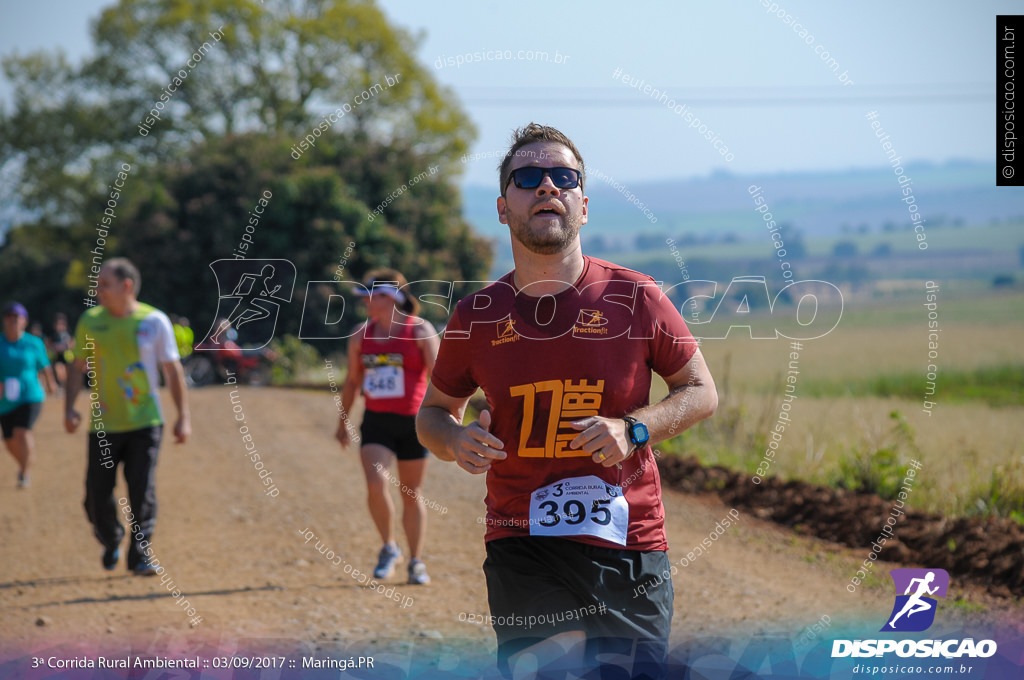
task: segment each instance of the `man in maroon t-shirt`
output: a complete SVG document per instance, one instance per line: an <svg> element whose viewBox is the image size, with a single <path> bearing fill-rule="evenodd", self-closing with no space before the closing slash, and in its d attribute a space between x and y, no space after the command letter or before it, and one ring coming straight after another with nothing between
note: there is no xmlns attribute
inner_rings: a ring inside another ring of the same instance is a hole
<svg viewBox="0 0 1024 680"><path fill-rule="evenodd" d="M632 598L635 587L669 572L660 481L650 444L673 437L713 413L718 403L713 381L696 343L676 309L650 277L582 254L578 231L588 218L583 159L571 140L554 128L532 124L517 132L500 168L499 220L510 227L515 269L497 282L460 301L447 326L416 425L421 441L437 455L475 474L487 473L487 559L484 564L492 622L498 639L498 666L506 675L535 666L577 671L611 658L632 658L631 677L663 675L673 605L671 579L642 598ZM474 423L462 426L466 403L482 387L489 406ZM670 395L656 404L648 404L653 370L666 380Z"/></svg>

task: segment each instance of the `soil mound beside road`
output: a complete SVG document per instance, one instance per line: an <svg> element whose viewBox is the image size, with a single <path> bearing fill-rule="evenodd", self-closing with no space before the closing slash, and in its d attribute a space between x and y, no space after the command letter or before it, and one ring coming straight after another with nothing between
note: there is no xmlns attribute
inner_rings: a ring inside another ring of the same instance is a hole
<svg viewBox="0 0 1024 680"><path fill-rule="evenodd" d="M663 483L668 487L690 493L715 492L726 504L750 510L758 518L773 521L796 531L856 548L870 548L880 535L894 503L877 496L810 484L799 480L785 481L778 478L764 478L759 486L751 483L749 475L718 466L702 466L695 457L661 457L659 463ZM1002 597L1024 596L1024 527L1007 518L951 518L910 510L896 520L895 537L888 539L879 553L880 560L939 568L984 587L990 594Z"/></svg>

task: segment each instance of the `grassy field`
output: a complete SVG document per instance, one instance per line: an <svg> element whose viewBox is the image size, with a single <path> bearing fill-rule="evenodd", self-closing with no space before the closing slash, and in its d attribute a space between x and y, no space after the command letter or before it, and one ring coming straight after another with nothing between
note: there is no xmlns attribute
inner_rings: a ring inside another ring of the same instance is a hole
<svg viewBox="0 0 1024 680"><path fill-rule="evenodd" d="M933 362L941 372L970 371L985 367L1008 365L1024 365L1021 343L1024 339L1024 295L1017 293L994 294L990 289L966 288L949 290L944 283L937 304L938 340L937 359L928 358L928 319L923 286L919 295L903 295L894 301L861 303L845 300L841 319L837 327L824 337L804 343L800 358L800 384L820 393L826 386L830 394L856 393L856 384L876 377L897 374L919 375L922 395L927 365ZM751 340L745 329L737 328L725 339L704 341L703 352L718 375L728 369L730 379L742 390L762 393L779 385L788 369L789 342L785 340ZM758 316L751 314L752 324L757 327ZM693 332L699 335L699 326L693 326Z"/></svg>
<svg viewBox="0 0 1024 680"><path fill-rule="evenodd" d="M905 294L889 302L846 303L840 325L820 339L802 342L796 365L796 397L777 452L766 474L891 494L910 459L923 463L907 503L913 508L950 515L1024 516L1024 351L1024 294L970 286L943 286L938 302L939 342L936 359L928 359L928 321L923 294ZM658 446L666 452L695 455L707 463L718 463L753 474L764 458L768 437L779 417L792 351L789 340L752 340L739 331L722 340L706 340L701 344L721 397L717 415L682 436ZM924 410L927 364L937 365L933 409ZM306 369L303 382L322 383L327 379L321 362ZM651 400L661 399L666 393L664 383L656 379ZM339 385L344 373L344 356L333 356Z"/></svg>
<svg viewBox="0 0 1024 680"><path fill-rule="evenodd" d="M1021 388L1024 383L1024 294L968 295L938 299L939 345L936 358L928 359L928 330L924 297L868 307L848 304L838 328L820 339L804 342L794 365L797 398L768 474L888 493L911 458L924 463L908 503L915 508L955 515L992 514L1024 518L1024 425ZM667 451L697 455L704 461L754 473L765 454L768 435L779 417L792 348L788 340L756 341L739 336L705 341L702 348L720 391L720 407L717 416L664 446ZM925 410L927 364L937 366L934 394L926 397L936 406ZM661 384L653 397L665 394Z"/></svg>
<svg viewBox="0 0 1024 680"><path fill-rule="evenodd" d="M1016 253L1024 243L1021 223L1013 224L981 225L959 228L948 226L929 229L927 233L929 252L959 252L985 250ZM893 253L919 253L917 242L910 230L890 232L870 232L866 234L855 233L805 238L804 242L808 256L831 255L836 242L846 241L855 243L860 253L871 253L879 244L888 244ZM769 234L756 232L749 234L744 231L743 240L734 243L688 244L685 248L686 259L727 260L743 258L769 258L774 255ZM652 256L664 259L667 255L664 249L616 254L615 261L628 266L638 265L649 260ZM667 234L677 238L683 230L668 230ZM702 233L708 230L706 226L688 233Z"/></svg>

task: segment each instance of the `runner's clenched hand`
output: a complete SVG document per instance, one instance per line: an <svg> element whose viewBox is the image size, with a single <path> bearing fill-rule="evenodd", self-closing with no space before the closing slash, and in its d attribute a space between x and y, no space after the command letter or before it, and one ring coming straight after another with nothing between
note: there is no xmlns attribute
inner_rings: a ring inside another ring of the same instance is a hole
<svg viewBox="0 0 1024 680"><path fill-rule="evenodd" d="M594 416L571 422L573 428L582 431L570 443L570 449L582 449L591 455L594 462L599 463L605 467L620 464L632 454L632 446L626 434L625 423L622 419L613 419Z"/></svg>
<svg viewBox="0 0 1024 680"><path fill-rule="evenodd" d="M481 412L478 420L462 428L452 447L452 452L458 465L469 472L475 474L485 473L491 466L492 461L504 460L507 454L503 450L504 444L488 432L491 425L491 416L489 411L485 409Z"/></svg>

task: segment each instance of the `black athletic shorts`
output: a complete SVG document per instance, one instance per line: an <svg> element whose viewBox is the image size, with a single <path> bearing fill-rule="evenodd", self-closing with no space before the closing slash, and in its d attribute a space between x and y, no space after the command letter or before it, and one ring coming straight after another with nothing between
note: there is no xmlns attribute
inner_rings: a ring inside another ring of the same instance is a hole
<svg viewBox="0 0 1024 680"><path fill-rule="evenodd" d="M588 636L584 656L588 667L597 667L603 658L630 669L631 677L659 678L664 675L674 596L669 561L665 552L625 550L594 546L556 537L511 537L487 542L487 559L483 566L487 583L491 622L498 641L498 668L505 675L509 674L508 657L561 632L582 631ZM646 595L638 592L639 585L645 585Z"/></svg>
<svg viewBox="0 0 1024 680"><path fill-rule="evenodd" d="M396 454L397 459L401 461L422 459L428 456L428 450L419 442L415 428L415 416L409 416L391 413L370 411L366 410L364 414L361 426L361 445L376 444L384 446Z"/></svg>
<svg viewBox="0 0 1024 680"><path fill-rule="evenodd" d="M0 427L4 439L9 439L13 437L14 433L14 428L19 427L31 430L41 412L43 404L42 402L22 404L6 414L0 415Z"/></svg>

